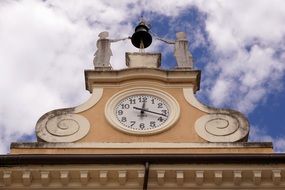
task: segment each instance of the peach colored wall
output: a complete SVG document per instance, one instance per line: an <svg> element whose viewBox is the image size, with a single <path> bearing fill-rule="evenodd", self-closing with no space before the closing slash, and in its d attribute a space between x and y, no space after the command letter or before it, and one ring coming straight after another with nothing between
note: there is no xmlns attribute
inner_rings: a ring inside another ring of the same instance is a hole
<svg viewBox="0 0 285 190"><path fill-rule="evenodd" d="M120 91L126 88L118 87L120 88L104 88L103 95L99 102L93 107L88 110L80 113L88 119L91 125L90 131L87 136L79 141L77 142L206 142L199 137L196 133L194 129L194 124L197 118L198 118L204 114L200 111L187 103L183 95L182 88L156 87L170 94L175 97L179 104L181 110L180 117L176 124L169 129L158 134L150 135L144 135L142 136L127 134L120 131L111 126L106 119L104 113L105 105L111 96Z"/></svg>

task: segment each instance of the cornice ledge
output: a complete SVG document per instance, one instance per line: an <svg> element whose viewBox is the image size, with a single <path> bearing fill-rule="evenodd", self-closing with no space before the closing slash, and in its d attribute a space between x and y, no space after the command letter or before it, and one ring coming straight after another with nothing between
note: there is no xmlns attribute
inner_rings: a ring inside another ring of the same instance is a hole
<svg viewBox="0 0 285 190"><path fill-rule="evenodd" d="M200 83L200 79L201 71L199 70L182 69L172 70L165 70L154 68L126 68L128 69L116 70L108 70L104 71L92 70L85 70L85 77L86 89L91 92L93 88L94 84L99 84L101 83L106 85L108 84L121 83L130 80L155 80L166 83L186 83L191 84L195 87L193 88L195 91L199 90Z"/></svg>
<svg viewBox="0 0 285 190"><path fill-rule="evenodd" d="M107 148L116 149L123 149L127 148L132 149L149 148L154 149L159 148L167 148L165 149L173 148L177 149L182 148L182 149L187 148L216 148L214 149L223 148L272 148L272 142L238 142L230 143L232 142L224 143L226 142L214 143L160 143L156 142L138 143L140 142L132 143L101 143L97 142L89 143L56 143L36 142L26 143L13 142L11 145L11 149L23 148L34 149L38 149L53 148L57 149L62 148L64 149L69 148L73 149L84 148L109 149Z"/></svg>

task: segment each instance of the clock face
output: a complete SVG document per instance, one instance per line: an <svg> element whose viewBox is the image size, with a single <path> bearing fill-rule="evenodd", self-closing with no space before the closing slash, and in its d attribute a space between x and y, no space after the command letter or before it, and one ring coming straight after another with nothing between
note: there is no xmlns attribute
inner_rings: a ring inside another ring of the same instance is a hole
<svg viewBox="0 0 285 190"><path fill-rule="evenodd" d="M169 105L165 100L152 95L141 94L129 96L121 100L115 107L116 119L125 127L135 131L150 131L160 127L168 120L169 116Z"/></svg>
<svg viewBox="0 0 285 190"><path fill-rule="evenodd" d="M141 135L148 134L152 134L160 132L172 126L176 122L179 117L180 111L179 105L173 97L165 92L156 89L146 88L136 88L134 89L128 90L120 92L112 97L110 99L106 105L105 110L105 117L113 127L127 133Z"/></svg>

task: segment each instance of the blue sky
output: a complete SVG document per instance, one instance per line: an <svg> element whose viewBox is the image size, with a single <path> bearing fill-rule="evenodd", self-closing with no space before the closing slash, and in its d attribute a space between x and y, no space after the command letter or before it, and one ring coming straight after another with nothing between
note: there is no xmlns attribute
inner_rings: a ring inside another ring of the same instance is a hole
<svg viewBox="0 0 285 190"><path fill-rule="evenodd" d="M143 0L139 1L121 0L111 1L87 0L81 1L71 0L67 1L53 0L29 0L24 1L2 0L0 4L0 134L0 153L8 153L10 142L21 141L35 141L34 130L36 122L41 115L53 109L75 106L87 100L90 95L85 89L83 70L94 68L92 63L99 32L108 31L111 38L118 38L130 36L141 15L150 22L152 32L164 38L175 39L175 33L179 31L186 32L195 63L195 68L202 70L201 90L197 94L198 99L211 106L236 109L244 113L249 119L251 127L250 136L250 141L272 141L276 152L285 152L285 92L284 82L285 78L285 10L285 1L279 0L224 0L214 1L206 0L192 1L188 0L182 1L169 0L164 2ZM115 69L125 68L124 53L138 51L128 42L118 42L112 45L113 55L110 62ZM170 69L176 65L173 56L173 47L156 40L146 51L162 51L163 68Z"/></svg>

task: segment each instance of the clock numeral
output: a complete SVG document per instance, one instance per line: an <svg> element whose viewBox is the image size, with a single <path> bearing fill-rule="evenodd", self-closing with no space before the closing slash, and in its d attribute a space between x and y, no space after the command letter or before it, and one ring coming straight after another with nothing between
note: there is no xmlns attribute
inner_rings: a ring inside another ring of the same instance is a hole
<svg viewBox="0 0 285 190"><path fill-rule="evenodd" d="M123 114L123 110L118 110L118 115L122 115Z"/></svg>
<svg viewBox="0 0 285 190"><path fill-rule="evenodd" d="M129 99L130 104L136 104L136 99Z"/></svg>
<svg viewBox="0 0 285 190"><path fill-rule="evenodd" d="M143 102L147 102L147 97L139 97L138 99L140 103Z"/></svg>
<svg viewBox="0 0 285 190"><path fill-rule="evenodd" d="M133 126L136 122L137 121L130 121L130 126Z"/></svg>
<svg viewBox="0 0 285 190"><path fill-rule="evenodd" d="M151 121L150 123L150 127L156 127L156 125L155 121Z"/></svg>
<svg viewBox="0 0 285 190"><path fill-rule="evenodd" d="M138 130L143 133L147 131L151 131L157 129L155 128L164 127L165 123L169 118L168 118L171 113L170 111L168 102L162 98L154 95L146 94L143 92L136 95L130 95L120 100L113 108L115 109L114 112L116 115L116 121L119 125L127 130Z"/></svg>
<svg viewBox="0 0 285 190"><path fill-rule="evenodd" d="M122 122L126 122L127 121L126 117L122 117L121 120Z"/></svg>
<svg viewBox="0 0 285 190"><path fill-rule="evenodd" d="M162 113L166 115L167 115L167 110L161 110Z"/></svg>
<svg viewBox="0 0 285 190"><path fill-rule="evenodd" d="M160 116L157 120L161 122L163 122L165 120L161 117Z"/></svg>
<svg viewBox="0 0 285 190"><path fill-rule="evenodd" d="M144 129L145 125L144 123L140 123L139 127L142 129Z"/></svg>
<svg viewBox="0 0 285 190"><path fill-rule="evenodd" d="M129 109L130 107L130 105L128 104L121 104L121 108L124 109Z"/></svg>

